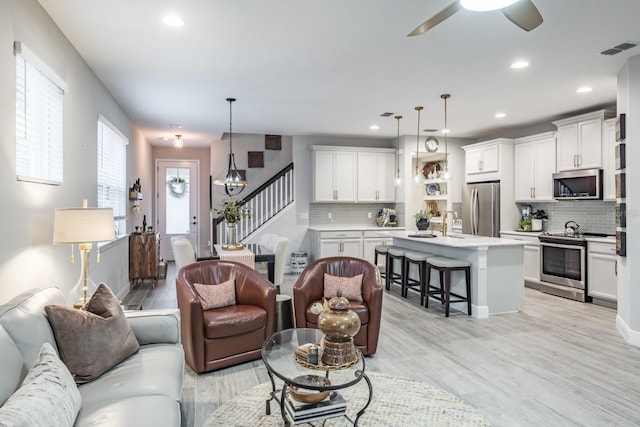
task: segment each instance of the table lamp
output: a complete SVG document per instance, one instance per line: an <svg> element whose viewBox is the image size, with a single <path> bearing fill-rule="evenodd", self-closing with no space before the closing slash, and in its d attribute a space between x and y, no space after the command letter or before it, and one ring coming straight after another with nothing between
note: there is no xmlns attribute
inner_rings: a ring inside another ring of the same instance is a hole
<svg viewBox="0 0 640 427"><path fill-rule="evenodd" d="M83 208L60 208L55 210L53 240L53 244L72 244L71 264L74 264L73 245L78 244L82 260L82 266L79 280L69 293L68 299L76 309L85 305L97 287L89 276L89 256L94 242L104 242L114 240L115 232L113 213L112 208L87 208L87 199L83 201ZM99 262L99 251L96 261Z"/></svg>

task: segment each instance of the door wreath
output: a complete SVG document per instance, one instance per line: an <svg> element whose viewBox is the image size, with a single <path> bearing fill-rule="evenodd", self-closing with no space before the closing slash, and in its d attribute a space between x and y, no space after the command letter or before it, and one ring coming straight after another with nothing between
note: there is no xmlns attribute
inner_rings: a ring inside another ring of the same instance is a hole
<svg viewBox="0 0 640 427"><path fill-rule="evenodd" d="M186 180L183 178L175 176L176 177L171 177L167 183L171 196L175 198L180 199L184 197L188 192Z"/></svg>

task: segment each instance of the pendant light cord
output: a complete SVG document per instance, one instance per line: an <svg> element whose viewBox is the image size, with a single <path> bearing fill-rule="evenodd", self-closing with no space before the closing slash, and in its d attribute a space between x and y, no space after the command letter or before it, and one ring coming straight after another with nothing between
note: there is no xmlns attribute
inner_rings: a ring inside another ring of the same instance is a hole
<svg viewBox="0 0 640 427"><path fill-rule="evenodd" d="M447 171L448 169L448 141L447 137L449 132L447 120L447 99L449 99L451 95L449 94L442 94L441 97L444 101L444 108L445 130L445 163Z"/></svg>
<svg viewBox="0 0 640 427"><path fill-rule="evenodd" d="M229 122L230 138L229 136L230 144L230 153L233 153L232 144L232 103L236 101L236 99L234 98L229 98L225 99L229 102L229 107L230 111L229 116Z"/></svg>
<svg viewBox="0 0 640 427"><path fill-rule="evenodd" d="M400 143L399 139L400 135L400 119L402 119L402 115L398 115L393 117L397 120L397 139L396 160L396 179L400 179L400 168L399 153Z"/></svg>
<svg viewBox="0 0 640 427"><path fill-rule="evenodd" d="M416 106L415 109L418 113L417 133L416 140L416 167L415 169L416 171L415 177L416 183L418 179L419 180L419 143L420 121L420 116L421 110L424 108L421 106Z"/></svg>

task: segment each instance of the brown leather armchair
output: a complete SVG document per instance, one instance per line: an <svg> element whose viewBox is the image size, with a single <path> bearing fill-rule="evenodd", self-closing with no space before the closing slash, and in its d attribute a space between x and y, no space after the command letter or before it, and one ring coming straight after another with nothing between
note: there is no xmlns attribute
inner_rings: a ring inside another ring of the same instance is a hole
<svg viewBox="0 0 640 427"><path fill-rule="evenodd" d="M266 278L247 266L234 262L211 260L188 264L179 270L176 277L177 300L181 318L181 337L187 363L198 373L206 372L261 358L261 347L266 338L275 331L276 289ZM200 299L192 284L197 283L209 285L218 284L235 278L236 305L203 311Z"/></svg>
<svg viewBox="0 0 640 427"><path fill-rule="evenodd" d="M354 338L354 342L364 355L376 354L381 317L383 290L379 270L371 263L363 259L348 257L330 257L317 260L307 266L294 285L293 293L296 328L317 328L317 315L310 312L310 307L315 302L321 302L324 294L324 273L335 276L350 277L363 274L362 283L363 302L355 301L350 301L351 308L361 319L361 328Z"/></svg>

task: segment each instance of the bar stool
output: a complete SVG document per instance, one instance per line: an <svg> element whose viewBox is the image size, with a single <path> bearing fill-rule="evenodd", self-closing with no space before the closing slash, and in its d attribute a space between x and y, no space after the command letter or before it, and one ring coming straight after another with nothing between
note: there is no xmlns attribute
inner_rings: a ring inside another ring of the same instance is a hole
<svg viewBox="0 0 640 427"><path fill-rule="evenodd" d="M387 252L391 245L376 245L374 249L374 265L379 269L381 278L385 279L386 284L386 262ZM385 261L384 265L378 264L378 256L381 255Z"/></svg>
<svg viewBox="0 0 640 427"><path fill-rule="evenodd" d="M404 255L404 278L402 286L402 296L406 298L409 289L415 290L420 292L420 305L423 305L426 291L426 281L427 263L428 259L436 256L429 253L417 251L406 251ZM410 273L411 265L416 265L418 268L418 279L414 279L410 277Z"/></svg>
<svg viewBox="0 0 640 427"><path fill-rule="evenodd" d="M387 250L386 263L386 270L385 287L387 291L389 291L392 283L402 286L404 274L404 255L407 250L400 247L392 246ZM400 267L400 271L398 274L395 270L395 261L399 261Z"/></svg>
<svg viewBox="0 0 640 427"><path fill-rule="evenodd" d="M428 309L429 296L445 304L445 315L449 318L449 313L450 303L467 302L468 315L471 315L471 305L470 262L463 260L455 259L447 257L433 257L428 259L427 264L425 305ZM464 271L466 283L466 297L451 292L451 271ZM439 286L433 286L430 281L431 269L435 269L439 271L439 277L440 281ZM451 300L451 296L458 299Z"/></svg>

